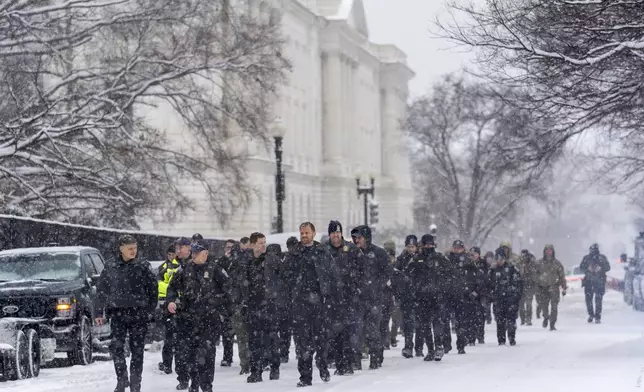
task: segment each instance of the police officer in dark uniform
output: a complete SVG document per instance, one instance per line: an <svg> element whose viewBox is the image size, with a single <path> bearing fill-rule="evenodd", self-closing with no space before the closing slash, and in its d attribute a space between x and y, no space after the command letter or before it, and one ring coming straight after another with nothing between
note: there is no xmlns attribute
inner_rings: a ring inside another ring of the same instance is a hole
<svg viewBox="0 0 644 392"><path fill-rule="evenodd" d="M406 358L412 358L414 353L414 347L418 356L422 358L424 342L420 327L416 325L414 314L414 303L411 283L406 274L406 268L418 252L418 240L417 236L412 234L407 236L405 240L405 249L398 257L395 264L394 279L396 283L394 288L397 292L397 298L399 302L402 314L402 328L405 341L404 347L402 351L402 356ZM415 333L415 342L414 339L414 331Z"/></svg>
<svg viewBox="0 0 644 392"><path fill-rule="evenodd" d="M234 331L232 319L231 317L226 317L222 326L222 340L224 351L222 360L219 366L226 367L230 367L233 362L233 351ZM232 250L237 241L232 239L228 239L225 244L224 251L224 255L216 262L228 273L229 277L232 276L231 271L232 263L234 262Z"/></svg>
<svg viewBox="0 0 644 392"><path fill-rule="evenodd" d="M168 311L173 314L177 314L180 319L185 338L184 347L187 353L187 360L191 382L190 387L190 392L198 392L200 387L203 392L212 392L213 388L215 361L215 339L221 333L222 323L231 313L231 308L228 296L228 274L209 254L208 244L202 240L197 240L191 245L192 261L180 269L175 275L168 288L167 303ZM176 389L187 389L187 385L180 383ZM178 293L181 293L180 303L177 303Z"/></svg>
<svg viewBox="0 0 644 392"><path fill-rule="evenodd" d="M330 360L334 360L336 365L335 375L354 374L355 359L361 354L355 349L359 347L357 326L355 314L360 308L360 296L363 271L363 254L354 244L344 240L342 224L338 221L331 221L328 227L329 241L326 245L334 260L333 267L338 278L335 282L336 288L336 296L333 307L334 327L331 338Z"/></svg>
<svg viewBox="0 0 644 392"><path fill-rule="evenodd" d="M99 279L97 286L97 295L99 300L98 313L104 312L106 317L111 320L111 335L110 352L112 356L117 377L117 386L114 392L122 392L129 386L131 392L141 392L141 387L145 339L148 328L148 322L154 318L154 311L156 307L158 293L157 280L150 268L150 263L137 259L137 242L131 235L124 235L118 239L119 253L115 260L108 262ZM125 356L125 342L128 335L131 354L130 371L129 378ZM100 326L105 322L105 318L97 318L96 323Z"/></svg>
<svg viewBox="0 0 644 392"><path fill-rule="evenodd" d="M443 328L448 327L443 325L443 320L441 312L445 296L456 273L454 265L442 254L435 250L436 245L434 235L426 234L421 237L421 250L413 259L406 268L406 273L411 280L414 297L414 313L425 343L428 347L428 352L424 359L426 361L441 361L445 353L443 345L444 343Z"/></svg>
<svg viewBox="0 0 644 392"><path fill-rule="evenodd" d="M367 225L361 225L351 230L351 235L354 242L362 251L364 255L364 270L361 297L361 316L359 320L362 324L360 334L369 350L370 358L369 369L376 369L381 367L384 359L384 346L380 331L380 324L383 316L382 311L384 300L384 289L389 284L393 273L393 266L390 262L388 254L384 249L373 244L371 230Z"/></svg>

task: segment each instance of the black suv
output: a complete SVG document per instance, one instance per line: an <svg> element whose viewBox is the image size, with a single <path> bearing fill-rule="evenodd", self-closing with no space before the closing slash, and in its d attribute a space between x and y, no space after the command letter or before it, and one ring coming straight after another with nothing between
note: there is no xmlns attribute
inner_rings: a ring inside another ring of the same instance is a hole
<svg viewBox="0 0 644 392"><path fill-rule="evenodd" d="M104 267L104 260L99 251L89 247L49 247L45 248L29 248L0 251L0 317L12 317L38 319L46 319L52 324L56 339L56 352L65 352L73 364L86 365L91 364L94 346L98 346L100 341L109 339L110 331L109 324L97 326L94 321L98 315L94 311L97 299L95 286L98 278Z"/></svg>

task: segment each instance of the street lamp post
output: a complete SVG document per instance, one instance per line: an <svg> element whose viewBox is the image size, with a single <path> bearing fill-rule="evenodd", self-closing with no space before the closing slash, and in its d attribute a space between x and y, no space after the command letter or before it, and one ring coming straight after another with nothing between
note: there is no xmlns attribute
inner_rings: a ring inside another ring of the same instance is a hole
<svg viewBox="0 0 644 392"><path fill-rule="evenodd" d="M283 233L284 229L283 224L283 202L285 199L285 177L282 164L283 148L283 140L285 132L285 128L282 126L282 122L280 118L277 118L274 122L272 130L275 143L275 150L274 148L276 164L275 185L275 192L277 208L277 215L275 221L275 233Z"/></svg>
<svg viewBox="0 0 644 392"><path fill-rule="evenodd" d="M362 186L360 183L360 177L356 177L357 192L358 198L363 195L364 213L364 225L367 226L369 225L368 216L368 198L369 194L373 198L375 194L375 180L372 176L370 179L370 186Z"/></svg>

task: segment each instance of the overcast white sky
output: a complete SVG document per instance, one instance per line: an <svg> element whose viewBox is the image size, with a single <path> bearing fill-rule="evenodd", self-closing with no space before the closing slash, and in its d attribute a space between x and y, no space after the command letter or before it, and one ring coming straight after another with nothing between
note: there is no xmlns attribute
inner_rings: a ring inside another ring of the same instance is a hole
<svg viewBox="0 0 644 392"><path fill-rule="evenodd" d="M438 15L445 15L445 0L363 0L366 12L371 41L378 43L393 43L407 53L409 66L416 72L416 77L411 81L410 86L412 98L425 92L428 86L442 74L459 70L462 64L468 64L472 57L461 48L456 48L451 43L430 37L428 29Z"/></svg>

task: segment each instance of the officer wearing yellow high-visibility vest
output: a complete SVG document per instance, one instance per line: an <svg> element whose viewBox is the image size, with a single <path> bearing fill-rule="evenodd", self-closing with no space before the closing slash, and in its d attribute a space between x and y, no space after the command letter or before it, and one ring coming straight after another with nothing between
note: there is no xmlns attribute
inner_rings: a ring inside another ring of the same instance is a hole
<svg viewBox="0 0 644 392"><path fill-rule="evenodd" d="M176 256L175 247L171 246L167 252L167 257L166 262L159 266L158 273L158 289L159 293L158 296L159 300L164 300L167 292L167 288L172 277L180 267L180 263L176 260Z"/></svg>

